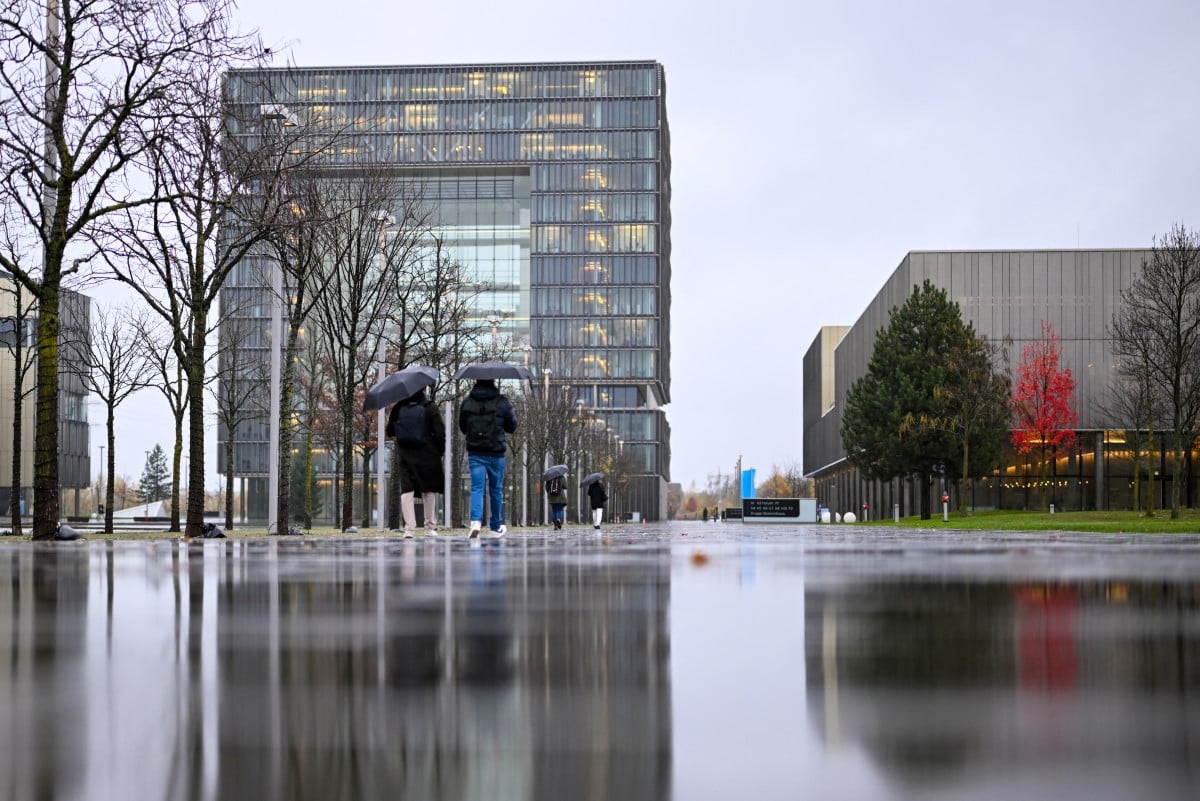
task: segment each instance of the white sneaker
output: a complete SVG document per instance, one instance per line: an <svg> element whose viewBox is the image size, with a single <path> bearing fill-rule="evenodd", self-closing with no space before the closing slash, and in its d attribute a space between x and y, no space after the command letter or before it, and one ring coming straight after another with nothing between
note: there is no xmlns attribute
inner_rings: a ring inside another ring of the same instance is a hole
<svg viewBox="0 0 1200 801"><path fill-rule="evenodd" d="M473 520L470 521L469 538L478 538L481 530L481 521Z"/></svg>
<svg viewBox="0 0 1200 801"><path fill-rule="evenodd" d="M403 533L404 539L413 539L415 536L415 530L406 528Z"/></svg>
<svg viewBox="0 0 1200 801"><path fill-rule="evenodd" d="M495 530L489 532L488 539L500 539L504 537L507 531L506 526L502 524L499 529Z"/></svg>
<svg viewBox="0 0 1200 801"><path fill-rule="evenodd" d="M427 524L425 527L425 536L438 536L438 531L436 525L432 524Z"/></svg>

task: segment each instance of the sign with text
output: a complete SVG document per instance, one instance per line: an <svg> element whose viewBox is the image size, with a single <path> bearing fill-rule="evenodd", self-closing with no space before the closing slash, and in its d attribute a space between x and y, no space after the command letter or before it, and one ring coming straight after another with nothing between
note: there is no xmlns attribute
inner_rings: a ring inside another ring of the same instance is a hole
<svg viewBox="0 0 1200 801"><path fill-rule="evenodd" d="M742 507L727 507L723 513L723 519L727 520L734 519L742 519L743 515Z"/></svg>
<svg viewBox="0 0 1200 801"><path fill-rule="evenodd" d="M758 522L816 522L817 518L816 499L808 498L744 498L743 503L743 522L749 523Z"/></svg>

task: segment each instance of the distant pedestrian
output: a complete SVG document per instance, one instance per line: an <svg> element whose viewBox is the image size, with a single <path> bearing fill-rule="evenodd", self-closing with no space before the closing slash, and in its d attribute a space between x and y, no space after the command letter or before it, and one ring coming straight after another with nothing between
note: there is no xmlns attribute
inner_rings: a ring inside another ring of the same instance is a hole
<svg viewBox="0 0 1200 801"><path fill-rule="evenodd" d="M443 457L445 445L445 426L435 403L427 398L423 389L410 397L395 404L389 416L387 431L394 439L399 457L400 502L405 538L414 538L416 529L415 510L415 495L420 492L422 499L425 535L436 536L437 495L444 493Z"/></svg>
<svg viewBox="0 0 1200 801"><path fill-rule="evenodd" d="M707 507L703 507L702 512L702 518L701 518L703 522L708 522L708 512Z"/></svg>
<svg viewBox="0 0 1200 801"><path fill-rule="evenodd" d="M598 479L589 485L587 491L589 499L592 517L593 527L598 530L603 519L604 509L608 496L602 480Z"/></svg>
<svg viewBox="0 0 1200 801"><path fill-rule="evenodd" d="M552 523L556 530L562 530L568 498L566 492L564 477L556 477L546 481L545 488L548 502L550 506Z"/></svg>
<svg viewBox="0 0 1200 801"><path fill-rule="evenodd" d="M458 424L465 437L471 483L469 538L479 537L482 524L485 482L490 502L489 538L498 539L505 535L507 527L503 524L502 487L505 470L506 433L514 433L517 428L517 421L509 400L499 392L493 379L479 379L460 406Z"/></svg>

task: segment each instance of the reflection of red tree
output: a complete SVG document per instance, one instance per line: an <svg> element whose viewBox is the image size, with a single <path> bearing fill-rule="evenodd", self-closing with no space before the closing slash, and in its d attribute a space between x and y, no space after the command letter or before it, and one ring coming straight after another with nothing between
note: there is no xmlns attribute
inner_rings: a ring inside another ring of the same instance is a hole
<svg viewBox="0 0 1200 801"><path fill-rule="evenodd" d="M1074 689L1078 680L1078 661L1074 639L1074 619L1079 604L1076 592L1072 589L1040 586L1019 588L1016 595L1016 639L1019 686L1023 688L1053 690Z"/></svg>

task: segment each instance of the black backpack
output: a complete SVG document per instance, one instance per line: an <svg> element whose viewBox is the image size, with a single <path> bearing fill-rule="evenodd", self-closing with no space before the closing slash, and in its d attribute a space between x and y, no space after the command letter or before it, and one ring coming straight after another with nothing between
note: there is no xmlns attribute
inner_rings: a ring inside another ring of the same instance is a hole
<svg viewBox="0 0 1200 801"><path fill-rule="evenodd" d="M500 426L497 414L500 395L481 401L469 396L464 404L464 409L467 413L464 433L467 451L496 452L500 450Z"/></svg>
<svg viewBox="0 0 1200 801"><path fill-rule="evenodd" d="M423 447L428 441L428 429L426 417L426 410L423 404L405 404L398 408L392 422L392 434L398 446L405 447Z"/></svg>

